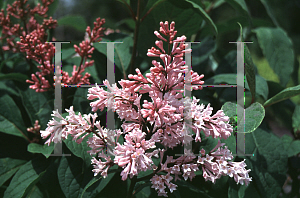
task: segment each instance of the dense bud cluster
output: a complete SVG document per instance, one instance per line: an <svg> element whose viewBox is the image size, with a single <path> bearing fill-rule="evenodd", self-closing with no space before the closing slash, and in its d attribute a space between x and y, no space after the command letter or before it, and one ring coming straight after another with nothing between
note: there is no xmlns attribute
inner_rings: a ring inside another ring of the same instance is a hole
<svg viewBox="0 0 300 198"><path fill-rule="evenodd" d="M44 92L54 88L55 84L54 73L54 65L53 61L55 53L55 45L47 42L48 36L48 30L56 28L58 22L51 17L46 19L50 4L52 4L54 0L44 0L31 9L27 1L29 0L17 0L11 5L7 5L6 14L2 8L0 15L0 24L2 28L2 36L0 39L6 40L6 45L2 46L2 48L5 52L9 50L15 53L20 52L24 53L25 57L30 64L30 60L37 62L39 71L31 75L31 80L26 80L26 82L32 84L29 87L37 92ZM104 31L103 24L105 23L105 19L97 18L92 31L89 25L86 29L87 38L78 45L80 46L74 45L75 51L81 58L80 66L73 65L73 69L72 76L69 76L68 72L61 70L62 75L60 81L64 84L90 84L89 80L90 74L86 73L83 75L85 68L93 65L94 61L87 58L91 58L94 49L93 43L101 41ZM40 25L35 18L35 14L44 18ZM13 24L11 21L11 17L19 19L19 24ZM53 37L52 40L56 41Z"/></svg>

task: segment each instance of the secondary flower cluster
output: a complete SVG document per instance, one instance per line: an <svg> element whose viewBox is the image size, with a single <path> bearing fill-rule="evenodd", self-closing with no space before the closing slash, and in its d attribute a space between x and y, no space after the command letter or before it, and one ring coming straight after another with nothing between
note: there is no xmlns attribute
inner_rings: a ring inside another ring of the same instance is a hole
<svg viewBox="0 0 300 198"><path fill-rule="evenodd" d="M52 16L48 19L43 19L43 24L38 24L34 17L36 14L44 18L47 17L46 13L50 4L52 4L54 0L42 0L42 6L40 3L32 9L30 9L30 5L27 4L28 0L17 0L11 5L7 4L6 15L3 9L1 9L0 16L0 24L2 28L2 36L0 39L6 39L7 45L1 48L6 51L10 50L16 53L21 51L19 45L17 45L16 38L20 38L20 36L26 36L31 32L35 30L39 32L44 32L43 34L41 33L39 39L46 40L48 35L44 33L47 31L45 30L55 28L57 24L57 21L52 19ZM11 17L13 17L20 20L20 23L23 23L23 27L19 24L13 24Z"/></svg>
<svg viewBox="0 0 300 198"><path fill-rule="evenodd" d="M203 75L199 75L195 72L189 71L183 60L183 55L192 51L186 50L186 46L183 42L187 39L184 35L176 38L175 23L160 22L160 34L156 30L154 34L161 40L154 42L158 48L153 47L148 50L148 56L159 57L163 63L153 60L153 66L145 77L141 74L140 70L136 69L137 75L128 75L129 80L119 80L120 88L115 84L111 86L107 80L103 81L107 91L97 85L89 89L88 100L96 100L89 103L95 113L99 108L102 112L105 107L116 112L121 120L123 120L122 129L112 133L107 129L102 129L99 123L95 124L96 114L92 117L93 121L89 122L91 115L75 115L73 109L67 110L70 115L65 119L55 112L54 116L59 117L61 121L50 120L47 130L42 132L43 139L50 135L46 143L57 142L60 133L62 138L66 138L70 134L81 143L85 133L93 133L93 137L88 139L88 143L91 148L90 154L98 154L92 161L95 175L100 174L105 177L109 168L115 164L122 168L121 176L123 180L137 176L141 171L154 170L151 174L147 176L150 180L160 196L167 196L167 186L171 193L176 189L177 185L171 182L182 179L191 180L196 176L195 172L201 170L205 179L214 182L224 175L232 176L237 183L248 185L251 180L245 162L232 162L233 156L226 146L219 140L215 148L208 152L202 148L198 157L189 150L185 150L185 154L175 159L165 154L168 149L188 144L192 141L201 141L200 132L203 131L206 137L220 138L227 139L231 134L233 130L229 122L229 117L225 116L222 109L212 116L212 107L196 104L200 102L194 96L193 100L183 97L183 89L192 90L201 89ZM104 148L115 144L110 156L106 154ZM145 94L149 95L151 101L145 100L141 103L141 97ZM117 141L121 134L126 139L122 145ZM154 158L160 158L160 163L154 164ZM163 40L165 42L169 53L164 49ZM195 135L189 133L189 128L194 131Z"/></svg>
<svg viewBox="0 0 300 198"><path fill-rule="evenodd" d="M37 92L44 92L54 88L55 83L54 80L54 65L53 60L55 53L55 45L47 42L48 38L48 30L56 28L58 22L52 18L46 19L49 6L55 0L42 0L42 4L38 3L35 7L31 9L28 0L17 0L11 5L7 5L6 14L2 8L0 14L0 24L2 28L2 36L0 39L6 40L6 45L1 48L5 51L10 50L15 53L20 52L24 53L28 63L32 66L35 65L30 61L32 60L40 64L36 67L40 70L31 75L31 80L26 80L26 82L32 84L29 87ZM83 74L85 68L93 65L94 61L88 61L92 54L94 49L91 43L101 41L101 37L103 36L104 28L102 27L105 22L104 19L97 18L92 30L89 26L86 29L87 38L78 45L80 46L74 45L75 51L81 58L79 66L74 65L73 68L72 76L69 76L68 72L62 70L61 82L65 84L90 84L89 81L90 74L88 73ZM35 17L36 14L44 18L42 24L38 23ZM19 19L19 24L13 24L11 17ZM55 42L55 38L51 39Z"/></svg>

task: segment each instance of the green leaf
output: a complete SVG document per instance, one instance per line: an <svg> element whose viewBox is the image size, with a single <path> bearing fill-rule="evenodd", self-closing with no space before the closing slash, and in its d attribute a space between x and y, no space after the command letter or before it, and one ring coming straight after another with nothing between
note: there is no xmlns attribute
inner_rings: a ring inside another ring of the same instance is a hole
<svg viewBox="0 0 300 198"><path fill-rule="evenodd" d="M293 140L288 149L288 157L291 157L296 155L300 153L300 140Z"/></svg>
<svg viewBox="0 0 300 198"><path fill-rule="evenodd" d="M249 16L249 12L246 4L244 0L224 0L228 3L239 13L240 13L241 16L245 18L249 18L250 20Z"/></svg>
<svg viewBox="0 0 300 198"><path fill-rule="evenodd" d="M132 37L126 37L126 38L118 40L115 41L118 42L122 42L124 43L120 43L114 44L115 50L115 63L118 67L121 72L124 73L128 68L130 63L131 55L131 49L133 46L133 41Z"/></svg>
<svg viewBox="0 0 300 198"><path fill-rule="evenodd" d="M62 55L61 59L62 61L67 59L71 57L71 56L75 54L75 49L73 48L68 48L66 49L62 49Z"/></svg>
<svg viewBox="0 0 300 198"><path fill-rule="evenodd" d="M34 185L28 193L26 197L27 198L41 198L45 197L45 196L38 186L36 185Z"/></svg>
<svg viewBox="0 0 300 198"><path fill-rule="evenodd" d="M300 131L300 105L296 105L295 108L292 118L292 122L294 133L297 133L295 132Z"/></svg>
<svg viewBox="0 0 300 198"><path fill-rule="evenodd" d="M108 170L108 174L106 178L104 178L100 175L98 175L92 178L88 184L87 184L83 190L81 195L80 198L87 197L92 197L100 193L107 185L111 180L116 173L115 171L116 171L118 167L117 166L113 166Z"/></svg>
<svg viewBox="0 0 300 198"><path fill-rule="evenodd" d="M47 159L53 151L54 149L54 143L52 142L49 147L47 144L43 145L42 145L35 143L30 143L27 148L28 152L35 153L39 153L43 154Z"/></svg>
<svg viewBox="0 0 300 198"><path fill-rule="evenodd" d="M283 143L284 148L287 152L288 153L288 157L291 157L297 155L299 152L300 154L300 140L293 140L293 138L287 135L283 135L281 138L281 140Z"/></svg>
<svg viewBox="0 0 300 198"><path fill-rule="evenodd" d="M251 182L250 183L248 186L242 185L240 187L238 193L239 197L246 198L251 198L255 197L257 198L261 197L258 191L258 190L255 185Z"/></svg>
<svg viewBox="0 0 300 198"><path fill-rule="evenodd" d="M181 180L177 180L177 181L173 183L179 186L185 187L189 189L194 192L195 192L200 195L207 198L211 198L211 196L210 196L205 192L196 187L190 183L186 181Z"/></svg>
<svg viewBox="0 0 300 198"><path fill-rule="evenodd" d="M74 96L73 103L74 111L77 111L83 113L87 113L91 112L91 108L89 104L90 102L91 101L87 99L88 89L89 88L79 87L81 88L77 88Z"/></svg>
<svg viewBox="0 0 300 198"><path fill-rule="evenodd" d="M233 179L229 180L228 198L238 198L236 197L243 198L253 198L251 197L259 198L261 197L258 192L258 190L254 183L255 182L249 182L251 183L247 186L238 184L237 185Z"/></svg>
<svg viewBox="0 0 300 198"><path fill-rule="evenodd" d="M40 158L36 158L32 160L23 165L17 172L11 181L9 185L4 194L4 198L8 198L21 197L29 192L32 188L39 180L45 172L45 170L47 166L45 162L45 161Z"/></svg>
<svg viewBox="0 0 300 198"><path fill-rule="evenodd" d="M11 176L15 174L15 172L19 170L22 165L26 163L26 161L24 160L8 158L1 158L0 161L0 186L2 186L7 180L11 178Z"/></svg>
<svg viewBox="0 0 300 198"><path fill-rule="evenodd" d="M235 183L231 180L229 180L228 196L228 198L237 198L238 196L238 187L236 183Z"/></svg>
<svg viewBox="0 0 300 198"><path fill-rule="evenodd" d="M60 25L64 25L72 27L79 31L84 32L86 29L87 25L84 18L82 16L76 15L66 15L68 16L61 17L61 18L57 20L59 26Z"/></svg>
<svg viewBox="0 0 300 198"><path fill-rule="evenodd" d="M291 39L288 36L284 30L280 28L270 28L263 27L252 30L256 33L259 45L268 62L270 66L279 77L280 81L283 85L285 87L288 82L293 71L294 59L294 53Z"/></svg>
<svg viewBox="0 0 300 198"><path fill-rule="evenodd" d="M21 113L17 106L11 97L7 95L4 95L0 97L0 110L1 108L0 117L0 131L8 134L17 136L22 137L23 137L28 140L27 136L27 132L22 118Z"/></svg>
<svg viewBox="0 0 300 198"><path fill-rule="evenodd" d="M133 41L132 37L124 37L126 38L114 40L116 41L114 42L124 42L122 43L115 43L114 46L115 51L114 52L114 60L108 60L114 62L121 72L124 74L125 72L128 68L130 63L131 55L131 49L133 46ZM94 43L94 47L100 52L106 56L107 56L107 44L105 43L100 43L102 42L98 43ZM103 41L107 42L110 40L104 40L103 38ZM105 65L101 66L104 67L104 66Z"/></svg>
<svg viewBox="0 0 300 198"><path fill-rule="evenodd" d="M0 80L12 80L19 81L24 83L29 78L25 75L20 73L9 73L7 74L0 74Z"/></svg>
<svg viewBox="0 0 300 198"><path fill-rule="evenodd" d="M216 85L224 83L231 85L236 85L236 74L219 74L212 77L207 80L205 80L205 84L210 85ZM269 91L268 89L268 85L265 79L262 77L258 75L256 75L256 86L255 91L256 89L256 94L261 96L265 99L267 99ZM249 90L251 90L250 89L248 84L246 80L245 84L245 88Z"/></svg>
<svg viewBox="0 0 300 198"><path fill-rule="evenodd" d="M49 194L48 198L56 197L59 198L65 198L64 194L60 186L57 173L59 164L61 159L61 157L52 157L48 160L51 160L51 162L47 168L46 172L41 179L38 184L38 186L42 191L44 187L48 196ZM40 188L39 184L43 185L41 187L43 188Z"/></svg>
<svg viewBox="0 0 300 198"><path fill-rule="evenodd" d="M289 150L288 149L291 144L293 140L293 138L285 134L285 135L282 136L281 139L282 142L285 150Z"/></svg>
<svg viewBox="0 0 300 198"><path fill-rule="evenodd" d="M266 100L267 100L269 92L269 88L267 82L264 78L259 75L256 75L255 80L256 78L255 82L256 84L255 88L256 94L261 96ZM250 89L247 82L245 82L245 88L249 90L250 90Z"/></svg>
<svg viewBox="0 0 300 198"><path fill-rule="evenodd" d="M92 173L90 169L84 169L82 165L83 160L79 158L74 156L68 157L63 156L61 159L57 172L58 176L59 183L64 194L66 198L74 198L79 197L83 189L83 188L89 181L92 177Z"/></svg>
<svg viewBox="0 0 300 198"><path fill-rule="evenodd" d="M250 133L254 131L255 129L259 127L263 119L264 119L265 113L264 107L259 103L255 102L257 103L253 103L252 105L245 109L245 112L241 118L238 117L237 120L237 127L239 128L243 128L246 130L244 131L239 133ZM230 102L226 102L221 108L227 116L235 118L235 116L237 116L236 110L237 106L237 104ZM245 122L245 123L243 122L244 120Z"/></svg>
<svg viewBox="0 0 300 198"><path fill-rule="evenodd" d="M233 134L230 136L225 140L226 139L221 139L221 143L225 143L225 146L229 147L227 148L233 153L231 154L236 154L236 136L235 138L234 134ZM235 156L234 157L235 159Z"/></svg>
<svg viewBox="0 0 300 198"><path fill-rule="evenodd" d="M69 157L62 157L58 169L58 173L57 171L59 183L64 193L65 197L70 198L94 197L102 191L112 178L114 176L115 172L114 172L117 167L113 167L109 170L107 178L103 179L99 176L100 177L94 177L92 172L90 168L84 169L82 159L75 156Z"/></svg>
<svg viewBox="0 0 300 198"><path fill-rule="evenodd" d="M138 198L148 198L151 194L151 188L150 186L152 185L150 181L144 182L143 180L142 182L138 182L135 186L134 193L135 191L135 197Z"/></svg>
<svg viewBox="0 0 300 198"><path fill-rule="evenodd" d="M264 6L268 14L272 20L272 21L275 25L279 27L279 23L278 23L276 18L272 11L271 7L269 6L267 1L265 0L260 0L261 2Z"/></svg>
<svg viewBox="0 0 300 198"><path fill-rule="evenodd" d="M102 43L104 42L108 42L110 40L107 40L103 39L102 41L104 41L102 42L94 43L93 44L94 48L98 50L100 52L105 55L107 54L107 44L106 43Z"/></svg>
<svg viewBox="0 0 300 198"><path fill-rule="evenodd" d="M192 65L196 67L201 63L208 59L210 55L216 51L217 47L216 42L210 37L205 37L201 42L199 45L198 43L192 44Z"/></svg>
<svg viewBox="0 0 300 198"><path fill-rule="evenodd" d="M135 198L150 198L151 196L151 194L153 197L153 193L152 195L151 193L151 185L153 184L149 183L146 183L144 187L141 187L142 189L138 191L137 192ZM172 192L175 193L175 192L176 191Z"/></svg>
<svg viewBox="0 0 300 198"><path fill-rule="evenodd" d="M221 197L228 192L228 181L233 178L231 178L227 176L221 176L221 178L217 179L215 183L211 185L212 190L211 195L214 197Z"/></svg>
<svg viewBox="0 0 300 198"><path fill-rule="evenodd" d="M245 139L245 144L246 154L254 153L254 156L250 157L245 157L246 159L247 169L251 169L250 176L253 177L252 182L255 182L255 186L257 186L261 195L265 195L262 197L278 197L282 187L286 179L286 175L288 159L288 155L282 142L279 137L270 132L268 132L258 127L253 133L246 134Z"/></svg>
<svg viewBox="0 0 300 198"><path fill-rule="evenodd" d="M51 117L52 110L48 100L49 94L47 93L37 93L32 89L28 89L24 91L19 90L22 100L22 102L31 120L32 127L37 119L39 121L39 125L41 125L41 129L45 129L47 126L48 121L52 118Z"/></svg>
<svg viewBox="0 0 300 198"><path fill-rule="evenodd" d="M19 93L16 91L14 82L10 81L0 81L0 92L3 93L1 94L6 93L11 96L12 95L19 97Z"/></svg>
<svg viewBox="0 0 300 198"><path fill-rule="evenodd" d="M250 52L246 44L245 43L244 48L245 66L245 72L247 80L250 90L252 96L252 100L253 102L255 98L256 88L256 84L254 64L252 60Z"/></svg>
<svg viewBox="0 0 300 198"><path fill-rule="evenodd" d="M243 17L237 16L238 17L233 17L229 19L225 19L223 22L223 20L215 24L218 30L218 34L220 35L222 34L231 32L232 34L232 31L236 31L237 29L237 21L245 27L249 25L249 21L248 19ZM201 35L211 35L210 30L206 29L202 29L204 30L201 30Z"/></svg>
<svg viewBox="0 0 300 198"><path fill-rule="evenodd" d="M165 0L148 0L147 4L145 8L144 14L146 14L146 11L147 13L150 9L154 9L158 4L164 2L162 1L167 1Z"/></svg>
<svg viewBox="0 0 300 198"><path fill-rule="evenodd" d="M102 84L102 80L98 77L97 71L95 67L95 65L85 68L85 72L89 73L93 79L95 83L100 84Z"/></svg>
<svg viewBox="0 0 300 198"><path fill-rule="evenodd" d="M87 135L80 144L76 143L76 142L70 134L69 134L68 138L64 140L63 140L66 145L75 156L79 157L84 160L85 165L88 167L91 165L91 161L92 157L91 156L87 151L92 149L89 147L88 146L87 141L89 137L92 137L92 134Z"/></svg>
<svg viewBox="0 0 300 198"><path fill-rule="evenodd" d="M217 84L225 83L231 85L236 85L236 78L237 74L220 74L216 75L212 77L207 80L205 80L205 84L212 85L219 85Z"/></svg>
<svg viewBox="0 0 300 198"><path fill-rule="evenodd" d="M283 90L271 98L267 100L264 104L264 107L266 107L274 104L287 99L289 98L297 95L300 94L300 85L292 87L290 87Z"/></svg>
<svg viewBox="0 0 300 198"><path fill-rule="evenodd" d="M209 16L205 11L206 10L202 10L204 9L202 8L197 4L190 0L184 0L187 2L191 3L194 8L197 9L198 12L210 27L213 31L213 32L216 37L218 35L218 31L216 26L212 20Z"/></svg>

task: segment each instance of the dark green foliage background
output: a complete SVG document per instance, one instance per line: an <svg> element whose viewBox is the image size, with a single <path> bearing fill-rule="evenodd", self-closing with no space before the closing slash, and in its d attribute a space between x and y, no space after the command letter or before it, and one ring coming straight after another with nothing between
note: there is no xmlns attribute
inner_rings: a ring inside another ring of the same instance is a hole
<svg viewBox="0 0 300 198"><path fill-rule="evenodd" d="M241 197L299 197L300 182L298 178L300 174L300 71L299 67L300 57L300 0L294 0L172 0L95 0L84 3L80 0L69 1L55 0L48 13L56 19L59 25L52 34L59 41L69 40L72 44L63 44L62 59L63 69L71 74L73 65L78 65L81 58L73 57L75 53L73 45L81 42L87 25L91 25L97 17L106 18L105 27L121 31L104 36L103 41L118 41L124 43L115 45L115 68L116 82L138 67L144 75L151 66L152 58L146 56L147 50L153 46L156 38L153 32L159 29L159 21L176 21L177 36L185 35L188 41L197 41L201 44L192 44L192 69L200 74L204 74L205 85L236 84L237 58L236 44L228 42L244 41L251 42L244 51L245 65L245 100L246 116L245 153L254 156L238 156L233 160L238 161L246 159L247 168L251 169L250 175L253 180L248 187L235 184L233 178L223 177L214 184L204 181L201 171L197 172L197 177L192 181L176 181L177 190L167 195L171 197ZM54 107L54 92L36 93L25 81L33 73L22 55L1 51L0 68L0 197L8 198L25 197L49 198L72 197L87 197L112 198L125 197L129 189L130 181L122 181L120 175L121 170L115 167L111 169L107 178L94 177L86 143L76 144L70 137L63 142L63 152L72 156L48 157L54 150L53 142L49 147L42 142L30 143L33 137L26 129L34 125L34 121L38 119L43 131L46 127ZM215 112L221 108L231 119L231 124L235 126L241 124L241 120L235 120L236 112L236 88L227 88L208 87L192 93L206 105L210 103ZM95 50L91 59L95 61L95 65L86 69L91 75L91 84L101 84L106 78L106 44L94 43ZM91 108L87 99L87 88L65 88L71 94L63 101L65 109L73 105L76 112L91 113ZM135 188L136 192L134 198L150 198L158 196L147 179L138 183ZM126 4L130 6L136 16L138 2L140 2L140 18L144 17L138 28L134 44L135 22L132 18ZM201 137L203 141L199 145L209 151L218 143L216 139ZM231 151L236 155L236 130L230 138L223 140ZM107 119L105 112L97 112L103 125ZM8 4L12 4L13 0L0 1L0 7L5 9ZM136 46L137 55L135 62L131 64L132 50ZM116 128L120 128L122 122L117 118ZM181 148L168 152L175 155ZM291 191L285 191L287 184L291 185ZM292 183L286 182L288 178L293 179ZM1 42L1 48L6 42ZM140 173L146 175L151 172ZM31 4L38 3L32 0Z"/></svg>

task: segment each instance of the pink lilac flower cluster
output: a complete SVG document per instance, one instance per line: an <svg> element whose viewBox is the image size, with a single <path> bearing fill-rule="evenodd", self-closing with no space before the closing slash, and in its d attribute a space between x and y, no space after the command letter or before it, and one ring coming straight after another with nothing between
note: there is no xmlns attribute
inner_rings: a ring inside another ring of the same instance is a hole
<svg viewBox="0 0 300 198"><path fill-rule="evenodd" d="M151 72L144 77L138 68L136 69L137 75L128 75L129 80L119 80L120 88L115 84L111 86L107 80L103 81L107 91L97 85L89 89L88 100L94 100L90 104L94 113L98 110L103 111L105 107L109 110L115 111L123 122L121 126L123 130L118 130L111 134L118 138L109 140L103 137L108 137L108 129L103 130L93 122L89 123L85 120L77 118L81 115L69 117L65 119L61 117L62 122L50 121L46 130L42 134L44 138L51 135L46 144L58 140L54 134L62 134L63 139L70 133L74 138L83 137L84 129L87 134L92 131L93 126L103 133L89 138L88 143L91 148L90 154L98 154L99 161L94 157L92 161L95 175L100 174L105 177L109 168L115 163L122 168L121 176L123 180L135 177L142 171L154 170L148 177L152 183L152 188L156 189L159 196L167 196L167 188L171 193L176 189L177 185L171 182L182 178L191 180L196 176L195 172L202 169L204 179L215 183L216 179L226 175L233 177L237 183L248 185L251 180L245 162L232 162L233 156L226 146L219 140L217 146L207 153L202 147L198 156L185 148L185 154L175 159L165 154L167 150L196 141L201 142L200 134L201 130L206 137L210 136L220 139L227 139L231 134L233 130L228 117L220 110L212 116L212 107L196 104L200 102L194 96L193 100L183 97L183 89L192 90L202 89L203 75L199 75L195 72L189 71L183 60L183 55L192 51L186 49L185 36L175 38L175 23L160 22L160 34L156 30L154 34L161 40L154 42L158 48L153 47L147 51L148 56L160 58L162 62L152 61L154 67L149 68ZM112 155L108 156L103 149L108 145L112 145L115 144ZM148 94L152 101L141 101L142 94ZM126 139L122 145L117 141L121 134ZM154 164L154 158L160 158L160 163ZM194 131L194 135L187 132L190 128ZM168 50L164 49L163 41L165 42ZM82 127L90 123L90 127ZM55 113L56 118L60 116ZM190 86L185 86L188 82Z"/></svg>
<svg viewBox="0 0 300 198"><path fill-rule="evenodd" d="M43 92L48 91L53 88L55 84L53 59L55 54L55 45L47 42L48 36L48 30L56 28L58 22L52 18L46 19L49 6L55 0L42 0L42 4L38 3L35 7L31 9L29 4L27 4L28 0L17 0L11 5L7 5L6 14L2 8L0 14L0 24L2 27L2 36L0 39L6 39L6 46L1 47L5 51L10 50L15 53L20 52L24 53L27 60L32 66L33 64L29 61L30 59L40 64L36 67L40 70L31 75L31 80L26 80L26 82L32 84L29 87L37 92ZM92 31L89 25L86 30L87 38L78 46L74 44L75 52L82 58L79 66L74 65L73 68L72 76L69 76L68 72L62 70L61 82L65 84L90 84L89 80L90 74L88 73L83 74L85 68L92 66L94 62L93 60L89 61L88 58L91 58L94 48L92 47L92 43L101 41L101 37L103 36L104 28L102 27L105 22L104 19L97 18ZM35 18L35 14L44 18L42 23L40 25ZM19 24L13 24L11 17L19 19L23 27ZM55 42L55 37L51 39ZM16 41L19 37L20 41Z"/></svg>

